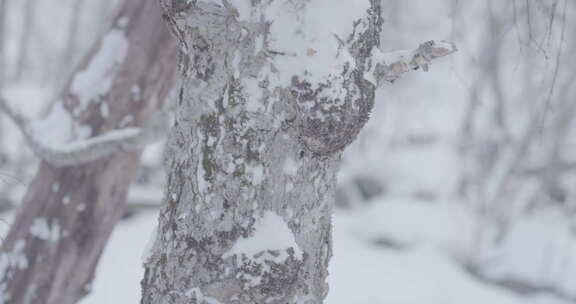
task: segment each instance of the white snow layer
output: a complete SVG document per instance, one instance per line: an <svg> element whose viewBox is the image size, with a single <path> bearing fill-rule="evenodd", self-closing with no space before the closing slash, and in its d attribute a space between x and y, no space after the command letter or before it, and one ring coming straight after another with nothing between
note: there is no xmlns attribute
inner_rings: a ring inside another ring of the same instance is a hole
<svg viewBox="0 0 576 304"><path fill-rule="evenodd" d="M343 41L352 33L354 22L365 17L370 6L369 0L340 1L336 4L331 0L299 1L284 0L271 3L263 2L267 7L264 11L264 19L272 21L268 44L268 49L284 54L275 57L273 70L277 69L277 86L288 86L291 82L293 76L298 76L314 84L324 81L336 68L346 62L353 64L352 58L345 48L341 48L338 39ZM245 0L232 0L233 5L239 10L239 20L259 21L262 16L257 13L262 10L258 8L252 8L250 2ZM335 24L333 20L339 20Z"/></svg>
<svg viewBox="0 0 576 304"><path fill-rule="evenodd" d="M486 284L469 276L440 246L433 245L435 237L442 244L453 243L447 240L458 234L460 220L454 221L454 217L458 218L467 216L452 213L453 208L443 208L441 212L428 213L431 209L429 205L417 204L423 208L408 218L404 217L405 208L398 204L389 208L381 205L375 208L350 214L336 214L334 218L334 256L330 264L330 289L326 304L347 304L351 303L370 304L400 303L407 304L437 303L494 304L566 304L571 303L546 294L527 296L522 296L511 293L505 289ZM93 292L81 301L82 304L119 303L135 303L139 301L141 292L139 283L143 275L143 269L140 260L136 258L143 250L153 229L157 224L158 212L150 212L121 223L113 233L110 243L106 248L98 268ZM392 250L367 243L366 234L359 238L358 233L367 229L374 231L374 236L387 232L389 236L405 228L413 231L407 235L411 245L404 250ZM418 224L429 216L440 225ZM419 239L420 246L413 242L426 234L435 236L431 239ZM396 227L388 225L388 221L395 218Z"/></svg>
<svg viewBox="0 0 576 304"><path fill-rule="evenodd" d="M79 126L73 127L74 123L69 115L60 103L56 103L49 116L41 120L33 121L30 126L30 135L43 147L57 152L66 153L77 151L84 149L91 145L92 146L112 141L119 141L137 136L143 129L131 127L110 131L97 137L88 139L92 134L90 126Z"/></svg>
<svg viewBox="0 0 576 304"><path fill-rule="evenodd" d="M500 244L485 254L485 260L489 262L484 265L489 278L504 278L527 282L536 286L557 287L572 297L576 297L576 238L570 226L571 219L567 216L554 211L544 212L534 215L528 215L515 220L510 226L507 238Z"/></svg>
<svg viewBox="0 0 576 304"><path fill-rule="evenodd" d="M28 266L28 261L26 257L23 253L26 243L22 240L17 240L11 252L6 252L0 253L0 275L4 275L7 270L12 267L19 269L26 269ZM11 295L6 293L6 282L2 282L0 285L0 304L9 303Z"/></svg>
<svg viewBox="0 0 576 304"><path fill-rule="evenodd" d="M30 228L30 232L33 236L46 241L56 242L60 239L61 231L60 227L57 222L53 222L51 226L46 218L36 218Z"/></svg>
<svg viewBox="0 0 576 304"><path fill-rule="evenodd" d="M78 96L80 104L75 110L77 114L81 112L86 108L88 104L109 91L111 87L113 78L119 66L124 60L127 54L128 44L124 31L120 29L114 28L103 38L101 47L99 51L89 64L87 68L78 74L74 79L71 87L71 91Z"/></svg>
<svg viewBox="0 0 576 304"><path fill-rule="evenodd" d="M46 118L38 120L34 120L30 122L30 135L38 142L44 146L50 147L68 142L71 138L73 134L73 126L74 124L68 112L63 108L62 103L58 102L54 106Z"/></svg>
<svg viewBox="0 0 576 304"><path fill-rule="evenodd" d="M0 274L4 273L8 267L14 267L20 269L26 269L28 266L28 261L26 257L23 253L24 248L26 243L22 240L18 240L15 244L11 252L5 252L0 254Z"/></svg>
<svg viewBox="0 0 576 304"><path fill-rule="evenodd" d="M255 223L252 237L239 239L230 250L223 255L223 259L235 255L240 256L244 255L248 258L253 258L260 253L270 251L279 251L280 255L275 260L282 263L287 257L286 250L292 248L297 259L302 259L302 251L296 242L292 232L282 217L270 211L266 211L260 219Z"/></svg>
<svg viewBox="0 0 576 304"><path fill-rule="evenodd" d="M78 96L79 105L73 112L77 115L87 107L89 103L94 101L100 96L108 92L111 88L113 77L117 71L118 66L124 61L128 46L124 31L117 29L113 29L104 37L100 51L92 60L86 69L78 73L71 86L71 91ZM35 120L30 123L30 136L43 147L62 152L69 152L83 148L84 143L77 139L84 139L93 135L90 126L76 124L68 112L61 103L57 101L48 116L43 119ZM106 140L117 138L132 137L139 129L128 129L100 138ZM106 117L109 113L109 104L103 102L100 108L102 116Z"/></svg>

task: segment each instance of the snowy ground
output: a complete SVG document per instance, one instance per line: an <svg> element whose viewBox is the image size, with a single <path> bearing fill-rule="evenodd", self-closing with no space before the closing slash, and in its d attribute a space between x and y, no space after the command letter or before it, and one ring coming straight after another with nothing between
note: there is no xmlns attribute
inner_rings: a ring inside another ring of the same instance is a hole
<svg viewBox="0 0 576 304"><path fill-rule="evenodd" d="M428 205L403 202L378 201L368 209L344 213L338 212L334 218L334 255L330 268L328 304L505 304L555 304L570 303L549 295L523 296L497 286L485 284L467 273L448 252L454 252L466 244L455 244L463 239L471 225L466 226L461 221L466 219L466 215L459 212L457 208L432 208ZM146 212L122 222L115 231L99 265L92 293L81 304L122 303L138 303L140 296L139 282L143 275L141 258L156 221L156 212Z"/></svg>

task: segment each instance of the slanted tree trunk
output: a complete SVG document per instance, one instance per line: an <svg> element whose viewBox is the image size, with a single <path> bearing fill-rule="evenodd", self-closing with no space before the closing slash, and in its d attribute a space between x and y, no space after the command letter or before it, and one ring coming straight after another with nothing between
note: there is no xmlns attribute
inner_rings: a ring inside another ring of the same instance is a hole
<svg viewBox="0 0 576 304"><path fill-rule="evenodd" d="M142 304L185 303L321 303L327 294L327 266L332 253L331 218L336 175L342 151L354 139L365 123L373 106L375 85L363 77L369 73L371 52L377 46L381 23L380 1L341 1L336 5L331 1L200 1L184 2L164 1L164 14L180 41L180 67L183 80L167 154L168 182L155 241L145 265Z"/></svg>
<svg viewBox="0 0 576 304"><path fill-rule="evenodd" d="M62 168L43 160L29 187L9 233L3 241L0 256L0 304L66 304L75 303L89 292L96 264L113 228L123 213L127 189L138 168L140 151L117 152L106 158L82 164L74 164L72 159ZM54 143L56 139L48 135L35 139L56 151L71 149L96 136L105 137L115 130L129 127L142 126L161 107L173 85L176 69L176 45L167 28L161 20L157 3L152 0L126 0L109 31L99 40L71 79L61 95L62 102L56 104L49 117L40 124L32 124L32 129L40 134L28 134L31 138L41 136L44 129L55 123L65 133L73 128L64 143ZM60 144L69 148L60 148Z"/></svg>

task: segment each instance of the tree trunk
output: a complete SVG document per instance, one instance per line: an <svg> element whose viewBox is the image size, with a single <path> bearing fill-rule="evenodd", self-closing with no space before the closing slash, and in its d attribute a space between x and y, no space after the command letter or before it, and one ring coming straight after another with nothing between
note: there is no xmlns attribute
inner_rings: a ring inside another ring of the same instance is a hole
<svg viewBox="0 0 576 304"><path fill-rule="evenodd" d="M363 78L369 68L371 51L377 46L381 22L380 1L342 1L336 5L331 1L241 1L212 1L164 2L164 15L180 42L180 69L183 82L177 105L175 126L171 132L167 155L168 181L154 245L146 260L142 304L183 303L322 303L328 291L326 282L328 262L331 256L331 218L337 171L342 151L356 136L367 120L374 101L375 85Z"/></svg>
<svg viewBox="0 0 576 304"><path fill-rule="evenodd" d="M127 189L138 168L140 151L116 153L109 157L84 164L65 167L55 167L46 162L42 162L35 177L31 183L9 233L2 244L0 259L0 303L22 304L26 303L67 304L74 303L88 293L96 264L115 224L123 213ZM56 118L60 128L66 128L64 120L70 120L74 130L72 137L78 139L91 132L91 136L99 135L128 126L138 126L149 120L152 114L159 110L173 86L176 72L176 45L167 28L161 20L157 3L152 0L127 0L109 31L99 40L66 86L61 97L62 102L56 105L50 116ZM55 112L63 113L60 118L55 116Z"/></svg>

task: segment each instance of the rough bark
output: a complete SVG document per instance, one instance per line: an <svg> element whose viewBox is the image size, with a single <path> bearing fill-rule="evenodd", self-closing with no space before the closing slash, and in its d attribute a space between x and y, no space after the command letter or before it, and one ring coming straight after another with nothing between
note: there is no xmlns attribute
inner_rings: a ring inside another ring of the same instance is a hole
<svg viewBox="0 0 576 304"><path fill-rule="evenodd" d="M304 71L288 75L282 61L291 56L299 60L321 59L323 50L305 46L294 54L278 48L278 40L292 38L274 36L275 19L268 10L280 9L285 16L303 17L314 1L276 1L191 1L167 1L163 2L165 18L180 41L180 69L183 82L177 105L175 126L171 132L167 155L168 181L154 245L146 261L142 304L183 303L322 303L328 291L326 282L328 262L331 256L331 219L336 174L342 151L356 136L368 119L374 100L375 84L363 78L373 65L369 59L377 44L381 25L380 1L366 1L363 18L350 20L348 36L327 38L337 40L341 51L333 58L337 65L321 71L321 78ZM251 12L249 17L241 10L247 6ZM327 10L334 4L321 1ZM293 30L303 30L304 21ZM287 77L289 82L278 81Z"/></svg>
<svg viewBox="0 0 576 304"><path fill-rule="evenodd" d="M55 167L44 161L40 164L37 174L29 186L23 202L11 228L2 245L0 256L0 303L23 304L73 304L88 293L96 264L115 224L122 215L128 186L136 172L141 151L118 152L103 159L80 165L64 167ZM73 123L76 131L90 129L93 136L103 135L120 128L142 125L158 111L172 88L176 72L176 44L160 17L158 5L152 0L126 0L109 31L98 41L68 83L61 95L61 101L57 105ZM70 140L80 140L83 132L72 132ZM110 68L101 73L93 72L104 65ZM106 48L110 48L111 58L106 56ZM115 41L115 45L111 46L111 40ZM123 51L126 56L119 56Z"/></svg>

